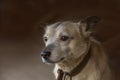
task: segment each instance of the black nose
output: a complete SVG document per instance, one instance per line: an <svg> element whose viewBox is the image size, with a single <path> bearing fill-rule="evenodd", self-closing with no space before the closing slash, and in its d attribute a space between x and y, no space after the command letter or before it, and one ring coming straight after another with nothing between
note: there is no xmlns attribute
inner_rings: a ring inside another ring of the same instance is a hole
<svg viewBox="0 0 120 80"><path fill-rule="evenodd" d="M43 54L42 52L41 56L46 59L50 57L51 53L50 51L43 51Z"/></svg>

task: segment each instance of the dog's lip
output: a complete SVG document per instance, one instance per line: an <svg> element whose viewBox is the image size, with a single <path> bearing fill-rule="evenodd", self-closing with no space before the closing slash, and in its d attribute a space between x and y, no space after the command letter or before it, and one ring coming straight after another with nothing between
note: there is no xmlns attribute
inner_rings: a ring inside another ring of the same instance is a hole
<svg viewBox="0 0 120 80"><path fill-rule="evenodd" d="M58 63L64 60L64 57L61 58L61 59L57 61L53 61L49 59L45 59L45 63L50 63L55 64L53 63Z"/></svg>

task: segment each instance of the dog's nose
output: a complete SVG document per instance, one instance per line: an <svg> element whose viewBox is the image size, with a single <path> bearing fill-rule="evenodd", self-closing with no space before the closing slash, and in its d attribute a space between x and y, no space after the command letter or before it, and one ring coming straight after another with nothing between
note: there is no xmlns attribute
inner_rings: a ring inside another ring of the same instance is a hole
<svg viewBox="0 0 120 80"><path fill-rule="evenodd" d="M43 51L43 54L42 52L41 56L46 59L50 57L51 53L50 51Z"/></svg>

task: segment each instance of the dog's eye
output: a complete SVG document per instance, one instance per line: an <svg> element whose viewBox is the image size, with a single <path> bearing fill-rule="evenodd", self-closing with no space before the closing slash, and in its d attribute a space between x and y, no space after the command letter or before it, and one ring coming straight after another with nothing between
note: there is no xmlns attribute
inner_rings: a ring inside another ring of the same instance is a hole
<svg viewBox="0 0 120 80"><path fill-rule="evenodd" d="M61 36L60 40L61 39L62 41L66 41L70 38L67 36Z"/></svg>
<svg viewBox="0 0 120 80"><path fill-rule="evenodd" d="M48 40L47 37L44 37L44 41L46 42Z"/></svg>

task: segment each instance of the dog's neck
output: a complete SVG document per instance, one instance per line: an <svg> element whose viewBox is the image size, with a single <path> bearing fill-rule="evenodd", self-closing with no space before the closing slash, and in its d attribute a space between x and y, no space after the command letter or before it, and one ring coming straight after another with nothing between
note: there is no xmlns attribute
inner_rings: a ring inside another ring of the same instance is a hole
<svg viewBox="0 0 120 80"><path fill-rule="evenodd" d="M65 61L64 61L60 63L56 64L56 66L59 66L57 67L65 72L68 72L69 73L75 68L83 61L85 57L88 53L90 48L90 43L89 41L86 45L86 49L83 55L82 55L78 58L76 59L70 58Z"/></svg>

